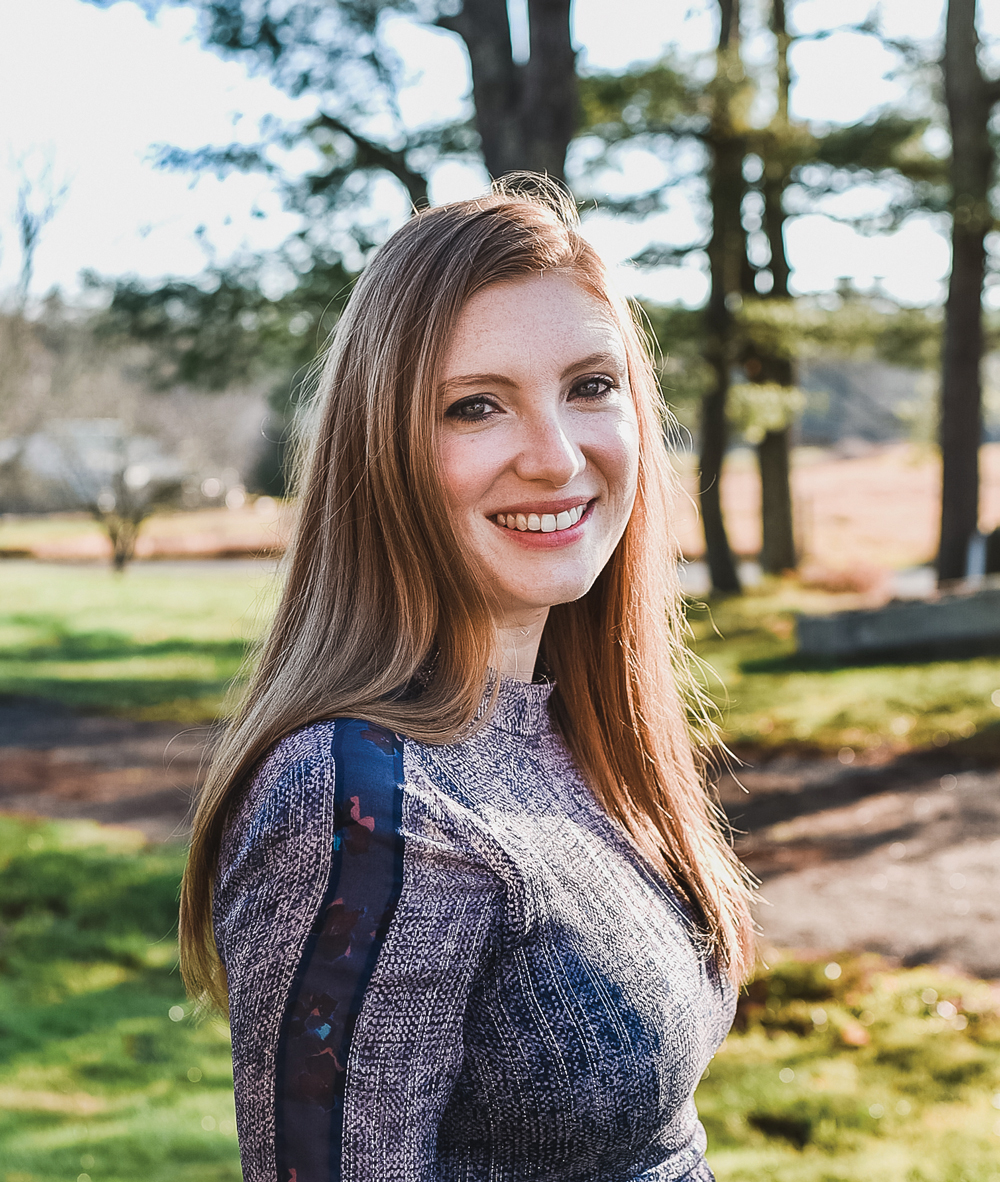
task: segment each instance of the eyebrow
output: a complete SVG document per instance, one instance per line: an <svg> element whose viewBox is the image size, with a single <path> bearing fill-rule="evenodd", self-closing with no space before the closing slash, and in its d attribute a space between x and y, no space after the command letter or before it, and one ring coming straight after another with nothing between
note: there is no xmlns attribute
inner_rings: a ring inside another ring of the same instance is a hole
<svg viewBox="0 0 1000 1182"><path fill-rule="evenodd" d="M480 373L457 376L441 383L438 392L443 396L459 389L489 384L511 387L517 384L508 376L496 373ZM617 369L622 367L622 359L609 352L601 351L584 357L565 367L560 376L563 380L574 372L595 367L600 365Z"/></svg>
<svg viewBox="0 0 1000 1182"><path fill-rule="evenodd" d="M570 375L573 371L591 368L602 365L612 368L621 367L622 359L614 354L604 351L600 351L583 358L571 364L563 370L561 377L564 378Z"/></svg>
<svg viewBox="0 0 1000 1182"><path fill-rule="evenodd" d="M442 382L439 387L439 393L446 394L455 389L486 384L512 386L516 384L512 379L501 374L493 373L481 373L458 376Z"/></svg>

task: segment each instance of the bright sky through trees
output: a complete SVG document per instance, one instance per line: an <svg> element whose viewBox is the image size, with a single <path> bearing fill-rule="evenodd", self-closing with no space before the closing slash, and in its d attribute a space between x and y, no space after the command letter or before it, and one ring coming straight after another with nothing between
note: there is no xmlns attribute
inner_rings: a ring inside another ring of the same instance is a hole
<svg viewBox="0 0 1000 1182"><path fill-rule="evenodd" d="M30 174L51 158L55 177L69 181L69 194L38 249L33 292L37 296L56 283L72 292L82 267L108 275L197 274L213 254L223 260L242 247L276 247L296 226L263 177L197 178L155 171L148 161L150 144L167 143L189 148L238 139L253 141L262 116L294 117L311 112L310 99L294 102L260 78L248 78L243 66L200 49L189 10L168 8L152 23L129 1L102 11L76 0L0 0L5 35L0 46L0 108L6 113L0 147L7 165L22 157ZM824 218L810 217L791 222L788 238L796 291L828 290L845 274L867 287L877 276L895 297L917 304L940 298L949 260L943 224L916 218L893 237L868 240ZM700 0L575 0L575 38L586 67L615 68L656 56L671 43L688 52L711 46L714 4ZM886 76L894 60L872 42L852 34L796 46L793 103L797 115L833 122L851 122L900 95L899 84ZM414 71L414 84L403 96L404 114L415 123L456 114L469 84L464 56L457 39L395 20L392 41ZM700 233L691 210L682 201L652 229L598 219L591 236L610 259L623 259L654 237L685 244ZM629 289L665 300L702 301L705 275L694 259L687 267L626 277ZM933 41L940 31L944 0L883 0L889 32ZM803 31L862 20L870 6L868 0L800 0L792 9L794 23ZM20 265L13 216L16 191L15 169L7 167L0 181L0 287L11 288ZM443 165L433 178L432 197L437 200L481 192L486 176L478 169L456 163ZM1000 0L981 2L983 31L1000 31ZM515 46L525 36L519 0L511 0ZM385 195L388 211L403 212L387 181Z"/></svg>

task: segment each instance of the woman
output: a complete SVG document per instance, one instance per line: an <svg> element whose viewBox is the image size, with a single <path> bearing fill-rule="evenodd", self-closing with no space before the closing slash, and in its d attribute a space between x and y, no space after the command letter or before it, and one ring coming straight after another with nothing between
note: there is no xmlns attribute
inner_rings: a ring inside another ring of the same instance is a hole
<svg viewBox="0 0 1000 1182"><path fill-rule="evenodd" d="M702 788L687 724L670 508L671 484L650 360L626 307L579 231L571 203L506 191L418 214L386 243L360 280L337 329L321 381L324 401L301 497L301 515L283 598L249 694L216 759L198 814L182 904L183 967L193 994L230 1008L239 1130L245 1182L509 1180L711 1179L691 1094L731 1022L735 991L751 956L747 886Z"/></svg>

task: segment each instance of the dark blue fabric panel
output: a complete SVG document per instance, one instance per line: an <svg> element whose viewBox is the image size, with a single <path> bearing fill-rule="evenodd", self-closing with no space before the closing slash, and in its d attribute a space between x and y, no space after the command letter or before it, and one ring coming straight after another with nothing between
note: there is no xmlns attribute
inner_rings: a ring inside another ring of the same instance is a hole
<svg viewBox="0 0 1000 1182"><path fill-rule="evenodd" d="M402 740L391 732L361 720L337 720L333 738L335 817L329 884L309 938L291 990L278 1045L276 1091L277 1166L279 1182L340 1182L344 1099L350 1042L364 995L400 895L403 869L402 806Z"/></svg>

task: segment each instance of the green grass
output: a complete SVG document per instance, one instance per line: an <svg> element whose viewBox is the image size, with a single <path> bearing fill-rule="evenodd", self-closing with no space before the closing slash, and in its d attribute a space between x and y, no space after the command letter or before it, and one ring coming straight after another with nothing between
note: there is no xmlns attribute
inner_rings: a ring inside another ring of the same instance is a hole
<svg viewBox="0 0 1000 1182"><path fill-rule="evenodd" d="M218 1021L192 1022L176 968L175 913L183 851L175 846L150 847L128 830L0 817L0 1178L7 1182L63 1182L84 1176L96 1182L238 1182L228 1033ZM873 957L837 957L838 979L828 977L826 963L780 959L754 979L741 1001L735 1029L714 1061L696 1097L709 1137L709 1159L723 1182L1000 1182L1000 999L990 986L930 968L893 971Z"/></svg>
<svg viewBox="0 0 1000 1182"><path fill-rule="evenodd" d="M159 573L153 563L117 576L105 568L0 562L0 692L51 698L81 709L187 722L209 721L221 710L229 681L240 671L248 646L266 624L277 580L236 565L231 572ZM852 604L849 597L802 589L790 581L772 581L738 599L690 607L696 649L714 671L705 682L721 709L726 740L738 746L826 751L888 747L898 749L957 743L1000 752L1000 712L990 698L1000 687L1000 658L817 668L794 659L794 619L797 611L833 611Z"/></svg>
<svg viewBox="0 0 1000 1182"><path fill-rule="evenodd" d="M8 562L0 564L0 693L40 696L86 710L192 722L211 720L219 713L229 682L237 675L250 644L266 621L276 586L276 580L235 565L231 573L158 573L153 565L118 575L103 567L78 567Z"/></svg>
<svg viewBox="0 0 1000 1182"><path fill-rule="evenodd" d="M741 1000L736 1024L697 1092L698 1107L709 1136L709 1159L720 1182L980 1182L1000 1181L1000 1000L995 987L933 968L889 969L875 957L838 957L832 962L779 959L756 977Z"/></svg>
<svg viewBox="0 0 1000 1182"><path fill-rule="evenodd" d="M239 1179L228 1033L219 1022L193 1023L176 968L176 906L184 851L176 847L144 847L140 834L83 823L34 822L0 816L0 1177L7 1182L62 1182L85 1175L97 1182L233 1182Z"/></svg>
<svg viewBox="0 0 1000 1182"><path fill-rule="evenodd" d="M0 1182L136 1182L223 1182L239 1180L227 1032L218 1021L191 1022L176 969L175 914L183 852L175 847L144 847L140 835L92 826L0 818ZM699 1106L709 1134L711 1162L721 1182L1000 1182L1000 1016L987 986L930 969L888 970L873 959L841 957L839 979L825 977L824 965L783 959L756 979L742 1004L737 1025L698 1091ZM118 578L104 568L0 563L0 692L50 697L89 710L192 722L214 717L273 601L275 582L236 566L229 572L178 574L145 566ZM735 744L806 750L997 743L1000 714L990 695L1000 687L1000 658L811 669L794 660L794 614L849 606L845 599L775 581L737 600L690 609L697 649L722 680L705 680L724 712L727 738Z"/></svg>
<svg viewBox="0 0 1000 1182"><path fill-rule="evenodd" d="M689 614L697 651L710 667L704 684L720 708L726 740L736 745L827 751L888 747L900 750L959 742L1000 752L1000 711L990 698L1000 687L1000 657L832 667L810 665L795 658L794 622L797 612L827 612L854 605L842 596L804 590L791 581L773 580L741 597L710 604L692 604Z"/></svg>

